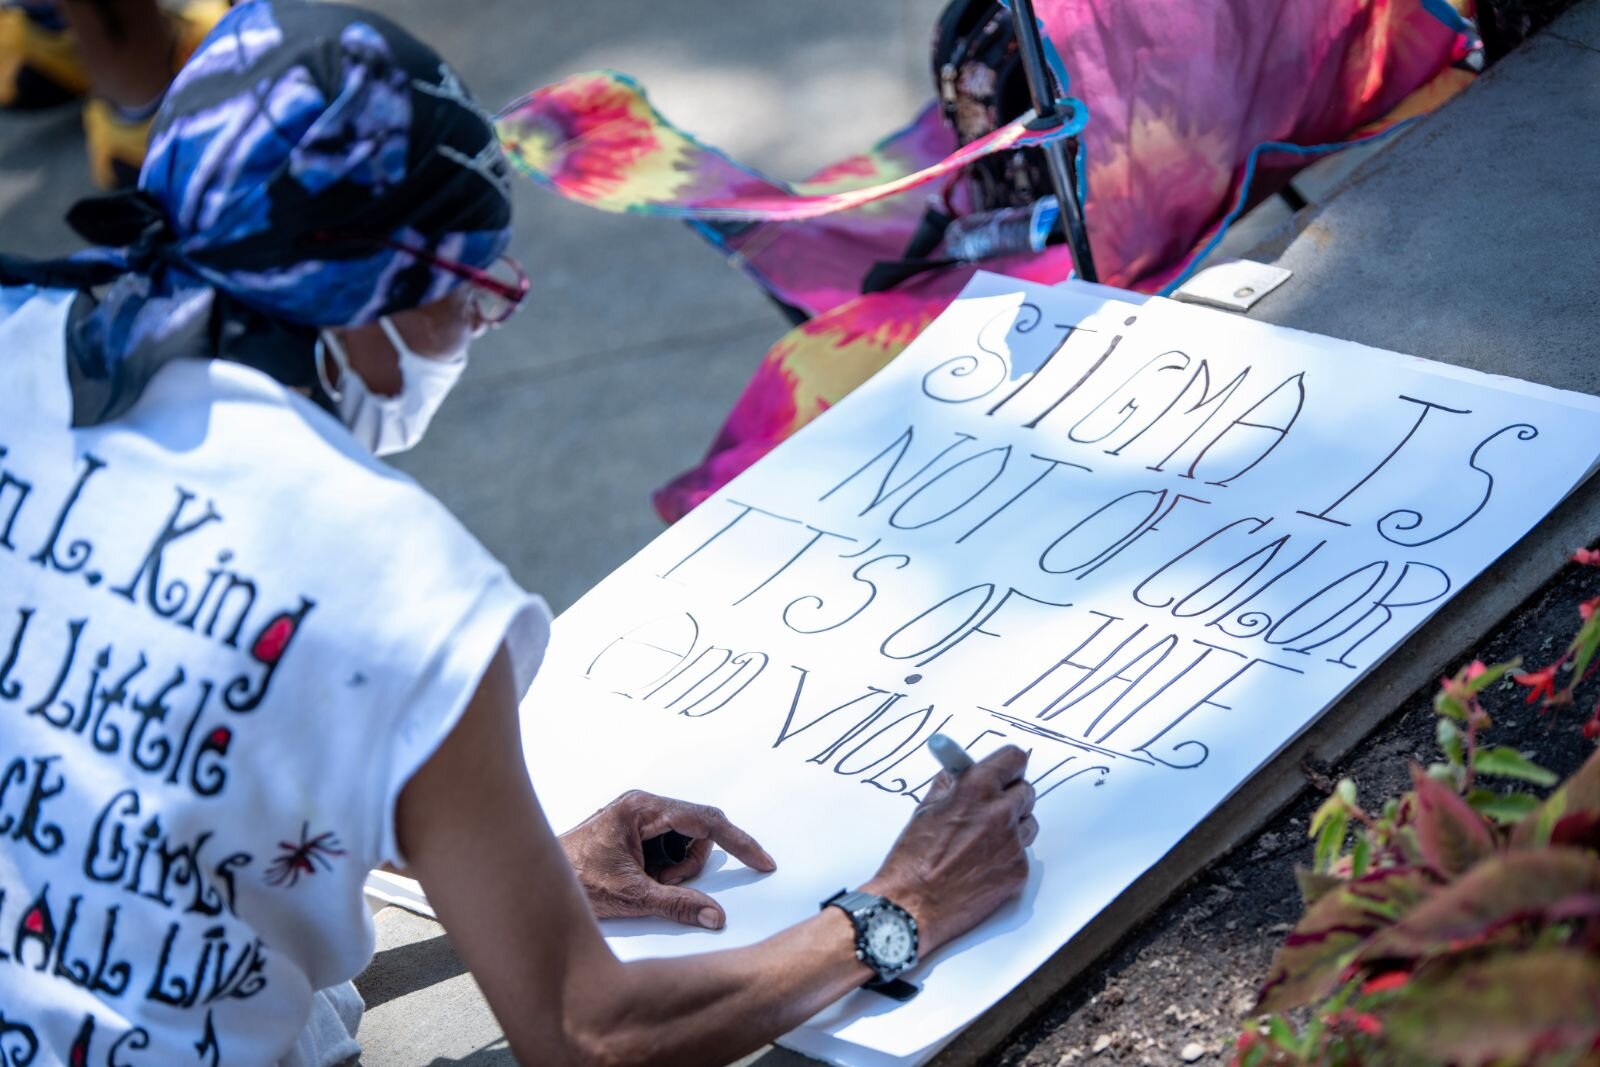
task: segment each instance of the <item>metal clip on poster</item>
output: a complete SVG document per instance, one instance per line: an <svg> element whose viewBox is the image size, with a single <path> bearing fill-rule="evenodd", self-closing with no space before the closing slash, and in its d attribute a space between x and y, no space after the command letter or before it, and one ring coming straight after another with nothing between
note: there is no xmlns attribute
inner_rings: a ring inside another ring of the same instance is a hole
<svg viewBox="0 0 1600 1067"><path fill-rule="evenodd" d="M1008 0L1032 104L1037 116L1033 126L1041 131L1059 127L1072 118L1057 101L1032 0ZM1075 164L1076 138L1050 141L1042 147L1061 210L1061 218L1077 275L1081 280L1098 282L1083 215Z"/></svg>

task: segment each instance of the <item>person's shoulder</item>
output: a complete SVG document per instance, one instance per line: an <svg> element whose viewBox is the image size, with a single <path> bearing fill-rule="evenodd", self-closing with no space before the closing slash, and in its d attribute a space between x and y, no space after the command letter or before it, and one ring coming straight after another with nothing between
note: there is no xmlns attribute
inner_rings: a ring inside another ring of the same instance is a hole
<svg viewBox="0 0 1600 1067"><path fill-rule="evenodd" d="M48 306L58 306L71 300L76 294L74 290L43 288L31 285L0 285L0 319L4 319L31 302L38 301Z"/></svg>
<svg viewBox="0 0 1600 1067"><path fill-rule="evenodd" d="M423 492L414 479L373 456L335 417L304 396L259 371L224 359L191 358L172 361L152 379L140 400L123 420L129 429L149 435L186 418L193 423L188 436L195 447L228 459L230 467L251 467L261 483L295 482L308 490L335 484L348 495L351 483L361 483L363 491L347 499L355 505L371 494L410 497ZM172 440L173 450L182 450L183 442Z"/></svg>
<svg viewBox="0 0 1600 1067"><path fill-rule="evenodd" d="M447 541L464 553L478 545L465 528L417 479L375 456L330 413L257 370L221 360L175 360L153 379L139 403L122 418L125 426L161 449L178 468L207 471L230 484L245 486L258 498L280 500L285 507L326 529L340 527L369 537L397 528L434 542Z"/></svg>
<svg viewBox="0 0 1600 1067"><path fill-rule="evenodd" d="M64 315L67 307L77 294L72 290L42 288L30 285L0 286L0 330L6 329L8 323L37 315L53 314L59 317Z"/></svg>

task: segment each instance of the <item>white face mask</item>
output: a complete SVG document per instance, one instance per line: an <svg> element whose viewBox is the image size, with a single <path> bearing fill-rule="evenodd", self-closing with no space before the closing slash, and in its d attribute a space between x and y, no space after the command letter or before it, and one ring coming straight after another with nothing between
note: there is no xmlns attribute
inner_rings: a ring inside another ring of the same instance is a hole
<svg viewBox="0 0 1600 1067"><path fill-rule="evenodd" d="M328 379L321 351L314 357L322 387L338 405L340 417L353 434L378 457L406 451L419 442L443 401L459 379L466 365L468 345L464 343L459 351L437 358L424 357L410 350L388 316L377 320L397 353L402 381L401 390L395 397L375 394L350 366L344 346L331 331L322 331L320 347L332 355L340 373L340 388L334 388Z"/></svg>

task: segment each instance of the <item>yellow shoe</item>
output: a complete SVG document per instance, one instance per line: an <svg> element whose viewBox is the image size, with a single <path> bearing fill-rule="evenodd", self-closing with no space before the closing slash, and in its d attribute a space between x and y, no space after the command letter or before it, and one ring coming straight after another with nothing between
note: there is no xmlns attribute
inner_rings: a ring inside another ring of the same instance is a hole
<svg viewBox="0 0 1600 1067"><path fill-rule="evenodd" d="M190 0L170 12L177 38L173 68L174 74L182 67L199 47L205 37L228 12L231 6L229 0Z"/></svg>
<svg viewBox="0 0 1600 1067"><path fill-rule="evenodd" d="M0 109L34 109L57 105L83 96L88 91L88 77L77 57L72 36L66 29L19 6L7 3L0 6Z"/></svg>
<svg viewBox="0 0 1600 1067"><path fill-rule="evenodd" d="M129 120L120 115L114 105L102 98L91 98L84 104L83 117L91 176L96 185L105 190L130 187L136 183L146 153L149 132L153 119Z"/></svg>
<svg viewBox="0 0 1600 1067"><path fill-rule="evenodd" d="M103 189L125 188L136 184L145 155L153 116L130 120L107 100L92 98L85 103L83 117L92 180ZM226 0L193 0L181 9L170 13L176 37L172 70L176 73L196 51L204 38L230 8Z"/></svg>

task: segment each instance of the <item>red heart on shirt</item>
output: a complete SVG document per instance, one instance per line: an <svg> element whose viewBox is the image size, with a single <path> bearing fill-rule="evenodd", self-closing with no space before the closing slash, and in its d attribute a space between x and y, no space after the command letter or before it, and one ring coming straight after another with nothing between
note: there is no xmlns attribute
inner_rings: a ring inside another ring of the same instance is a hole
<svg viewBox="0 0 1600 1067"><path fill-rule="evenodd" d="M257 639L251 653L258 661L268 664L274 663L279 659L294 633L295 626L293 620L285 615L271 622Z"/></svg>

